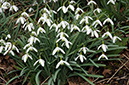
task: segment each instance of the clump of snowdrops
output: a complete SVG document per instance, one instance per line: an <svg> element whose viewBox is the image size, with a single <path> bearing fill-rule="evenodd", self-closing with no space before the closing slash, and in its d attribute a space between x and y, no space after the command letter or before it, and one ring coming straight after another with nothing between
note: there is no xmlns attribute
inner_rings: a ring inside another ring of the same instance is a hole
<svg viewBox="0 0 129 85"><path fill-rule="evenodd" d="M31 7L29 7L23 11L19 11L19 7L15 5L11 5L12 3L2 0L0 1L1 5L0 12L4 18L7 10L13 18L11 18L12 22L8 23L13 25L10 25L8 29L6 26L6 22L1 28L1 32L0 49L0 53L4 55L8 55L13 56L19 66L15 66L21 71L20 75L13 78L7 84L11 82L12 80L22 76L26 75L25 80L24 78L23 84L29 80L32 84L40 85L39 84L57 85L62 85L68 82L68 79L73 76L79 76L91 84L94 82L89 81L86 77L97 77L101 78L104 76L91 74L87 71L90 66L94 66L98 68L101 66L106 66L103 64L99 64L98 61L105 60L110 60L112 56L116 56L119 54L111 54L107 52L118 49L122 49L125 47L120 47L114 43L117 41L122 41L120 37L116 36L114 28L115 24L112 18L105 12L98 7L96 2L92 0L85 2L87 7L81 7L78 2L67 0L53 0L47 1L43 0L43 3L40 4L36 1L32 2ZM110 4L115 5L115 0L109 0L106 5ZM10 19L10 17L8 17L8 22ZM44 80L40 80L39 77L41 78ZM27 80L28 76L30 79ZM42 4L45 6L40 6ZM98 57L95 56L98 55Z"/></svg>

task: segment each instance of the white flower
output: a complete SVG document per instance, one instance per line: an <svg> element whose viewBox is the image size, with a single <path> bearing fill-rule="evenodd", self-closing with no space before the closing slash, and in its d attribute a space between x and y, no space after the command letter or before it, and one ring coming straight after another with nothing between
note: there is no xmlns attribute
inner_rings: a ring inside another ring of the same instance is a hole
<svg viewBox="0 0 129 85"><path fill-rule="evenodd" d="M24 12L20 15L28 17L30 16L25 12Z"/></svg>
<svg viewBox="0 0 129 85"><path fill-rule="evenodd" d="M33 6L38 4L36 0L35 0L32 5Z"/></svg>
<svg viewBox="0 0 129 85"><path fill-rule="evenodd" d="M73 17L77 20L78 20L80 16L80 14L77 14Z"/></svg>
<svg viewBox="0 0 129 85"><path fill-rule="evenodd" d="M76 25L72 24L71 27L71 31L69 32L72 32L74 30L78 30L80 32L79 26L78 28Z"/></svg>
<svg viewBox="0 0 129 85"><path fill-rule="evenodd" d="M95 13L96 10L99 14L102 10L100 8L96 8L93 12Z"/></svg>
<svg viewBox="0 0 129 85"><path fill-rule="evenodd" d="M66 41L60 46L64 46L64 43L66 47L69 48L69 44L73 45L72 44L70 41Z"/></svg>
<svg viewBox="0 0 129 85"><path fill-rule="evenodd" d="M102 26L103 26L101 22L99 22L101 21L97 19L97 20L93 22L92 26L96 25L95 26L95 29L99 23L101 27Z"/></svg>
<svg viewBox="0 0 129 85"><path fill-rule="evenodd" d="M38 50L32 46L31 46L26 50L27 54L31 49L31 51L34 50L36 52L38 52Z"/></svg>
<svg viewBox="0 0 129 85"><path fill-rule="evenodd" d="M10 53L14 56L15 55L13 51L8 49L9 50L5 50L7 51L2 55L5 55L9 52Z"/></svg>
<svg viewBox="0 0 129 85"><path fill-rule="evenodd" d="M87 49L88 51L90 50L86 47L81 47L83 48L80 48L79 52L83 51L84 54L86 54Z"/></svg>
<svg viewBox="0 0 129 85"><path fill-rule="evenodd" d="M25 45L23 49L26 49L28 47L33 46L33 45L29 43Z"/></svg>
<svg viewBox="0 0 129 85"><path fill-rule="evenodd" d="M37 36L36 32L34 31L32 31L31 34L33 36Z"/></svg>
<svg viewBox="0 0 129 85"><path fill-rule="evenodd" d="M78 57L82 63L84 60L87 60L85 56L81 54L79 55L75 58L75 61L77 61Z"/></svg>
<svg viewBox="0 0 129 85"><path fill-rule="evenodd" d="M75 14L79 14L78 13L80 10L83 14L85 12L80 8L78 6L75 12Z"/></svg>
<svg viewBox="0 0 129 85"><path fill-rule="evenodd" d="M69 37L68 34L64 33L65 32L61 32L59 33L58 33L56 37L59 37L60 35L60 38L64 37L64 35L67 37Z"/></svg>
<svg viewBox="0 0 129 85"><path fill-rule="evenodd" d="M102 38L106 36L105 35L109 36L112 40L112 36L110 32L108 31L102 35Z"/></svg>
<svg viewBox="0 0 129 85"><path fill-rule="evenodd" d="M2 3L6 0L0 0L1 4Z"/></svg>
<svg viewBox="0 0 129 85"><path fill-rule="evenodd" d="M90 1L89 1L87 5L90 5L92 3L96 5L98 4L94 1L92 0Z"/></svg>
<svg viewBox="0 0 129 85"><path fill-rule="evenodd" d="M105 57L107 61L108 59L108 57L104 54L103 54L97 59L99 60L104 57L104 59Z"/></svg>
<svg viewBox="0 0 129 85"><path fill-rule="evenodd" d="M5 42L5 50L10 50L12 47L12 43L11 42L7 42L6 44Z"/></svg>
<svg viewBox="0 0 129 85"><path fill-rule="evenodd" d="M66 53L63 51L64 50L58 47L57 47L53 50L52 55L53 55L57 54L55 53L60 51L64 54Z"/></svg>
<svg viewBox="0 0 129 85"><path fill-rule="evenodd" d="M9 37L10 40L11 36L9 33L5 38L6 41Z"/></svg>
<svg viewBox="0 0 129 85"><path fill-rule="evenodd" d="M33 23L28 23L26 27L25 26L25 30L27 30L27 27L29 31L33 31L31 30L35 28L34 27Z"/></svg>
<svg viewBox="0 0 129 85"><path fill-rule="evenodd" d="M103 26L106 22L110 22L113 26L114 25L113 21L109 18L108 17L105 21L104 19Z"/></svg>
<svg viewBox="0 0 129 85"><path fill-rule="evenodd" d="M36 43L36 41L40 42L41 41L37 38L33 36L31 36L28 40L29 43L32 44L34 43L32 42Z"/></svg>
<svg viewBox="0 0 129 85"><path fill-rule="evenodd" d="M82 32L87 32L87 34L88 36L91 32L92 34L92 29L87 25L82 28Z"/></svg>
<svg viewBox="0 0 129 85"><path fill-rule="evenodd" d="M17 25L20 21L22 25L23 24L24 24L26 20L24 17L19 17L16 22Z"/></svg>
<svg viewBox="0 0 129 85"><path fill-rule="evenodd" d="M55 30L57 33L58 28L59 28L57 24L55 24L55 23L51 25L50 29L51 31L52 27L55 27L57 29Z"/></svg>
<svg viewBox="0 0 129 85"><path fill-rule="evenodd" d="M66 8L69 9L70 8L73 12L74 10L74 6L72 5L70 5Z"/></svg>
<svg viewBox="0 0 129 85"><path fill-rule="evenodd" d="M52 1L57 2L59 0L54 0Z"/></svg>
<svg viewBox="0 0 129 85"><path fill-rule="evenodd" d="M70 24L66 21L61 21L58 25L58 27L62 27L61 26L64 28L68 25Z"/></svg>
<svg viewBox="0 0 129 85"><path fill-rule="evenodd" d="M61 37L55 42L57 43L61 40L67 42L68 41L65 37Z"/></svg>
<svg viewBox="0 0 129 85"><path fill-rule="evenodd" d="M14 8L15 13L16 12L18 11L18 7L15 5L14 5L10 7L9 11L12 11Z"/></svg>
<svg viewBox="0 0 129 85"><path fill-rule="evenodd" d="M65 65L70 65L68 62L61 60L60 59L60 63L59 61L57 65L56 66L56 70L60 65L67 64Z"/></svg>
<svg viewBox="0 0 129 85"><path fill-rule="evenodd" d="M4 48L4 46L0 46L0 54Z"/></svg>
<svg viewBox="0 0 129 85"><path fill-rule="evenodd" d="M79 24L83 24L81 23L85 21L86 24L90 23L88 21L88 19L93 20L92 17L88 16L85 16L80 22Z"/></svg>
<svg viewBox="0 0 129 85"><path fill-rule="evenodd" d="M91 37L94 37L94 35L97 39L99 36L97 32L101 32L99 30L95 30L91 32Z"/></svg>
<svg viewBox="0 0 129 85"><path fill-rule="evenodd" d="M107 45L103 44L99 46L97 50L101 49L99 48L102 47L102 48L105 53L107 48L108 49Z"/></svg>
<svg viewBox="0 0 129 85"><path fill-rule="evenodd" d="M3 8L1 9L8 9L9 6L10 8L10 3L8 2L4 2L1 7Z"/></svg>
<svg viewBox="0 0 129 85"><path fill-rule="evenodd" d="M5 41L6 40L0 39L0 42L5 45L6 44Z"/></svg>
<svg viewBox="0 0 129 85"><path fill-rule="evenodd" d="M70 3L71 4L76 3L74 0L71 0Z"/></svg>
<svg viewBox="0 0 129 85"><path fill-rule="evenodd" d="M110 2L111 3L115 5L116 0L110 0L107 2L107 6Z"/></svg>
<svg viewBox="0 0 129 85"><path fill-rule="evenodd" d="M39 27L37 31L37 35L39 35L39 32L43 33L47 33L46 32L42 27Z"/></svg>
<svg viewBox="0 0 129 85"><path fill-rule="evenodd" d="M40 59L36 61L33 66L34 66L39 62L42 66L43 67L44 67L45 61L42 59Z"/></svg>
<svg viewBox="0 0 129 85"><path fill-rule="evenodd" d="M19 54L19 50L18 49L14 44L12 48L14 50L15 49Z"/></svg>
<svg viewBox="0 0 129 85"><path fill-rule="evenodd" d="M28 12L33 12L35 10L33 8L29 8Z"/></svg>
<svg viewBox="0 0 129 85"><path fill-rule="evenodd" d="M61 8L65 14L68 10L65 6L62 6L58 8L57 11L58 12Z"/></svg>
<svg viewBox="0 0 129 85"><path fill-rule="evenodd" d="M45 17L40 17L38 21L38 23L39 25L40 21L43 21L42 25L43 24L46 22L48 26L51 26L51 23L53 23L52 20L47 18L47 16L43 16Z"/></svg>
<svg viewBox="0 0 129 85"><path fill-rule="evenodd" d="M4 9L0 8L0 13L4 12L3 11L3 10Z"/></svg>
<svg viewBox="0 0 129 85"><path fill-rule="evenodd" d="M28 57L32 60L33 60L31 56L27 53L26 54L22 56L22 59L25 63L27 61Z"/></svg>
<svg viewBox="0 0 129 85"><path fill-rule="evenodd" d="M121 39L117 36L115 36L112 38L114 44L115 42L115 40L118 39L121 41Z"/></svg>

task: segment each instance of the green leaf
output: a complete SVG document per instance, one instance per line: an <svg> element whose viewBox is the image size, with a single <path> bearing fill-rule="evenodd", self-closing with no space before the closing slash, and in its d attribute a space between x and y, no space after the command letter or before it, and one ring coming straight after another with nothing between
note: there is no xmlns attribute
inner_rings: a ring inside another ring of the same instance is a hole
<svg viewBox="0 0 129 85"><path fill-rule="evenodd" d="M5 84L7 85L15 79L20 77L22 76L16 76L12 78Z"/></svg>
<svg viewBox="0 0 129 85"><path fill-rule="evenodd" d="M39 76L39 75L42 71L41 69L36 75L35 79L36 83L36 85L40 85Z"/></svg>
<svg viewBox="0 0 129 85"><path fill-rule="evenodd" d="M56 71L54 75L54 82L55 82L58 74L61 69L60 69L56 70Z"/></svg>

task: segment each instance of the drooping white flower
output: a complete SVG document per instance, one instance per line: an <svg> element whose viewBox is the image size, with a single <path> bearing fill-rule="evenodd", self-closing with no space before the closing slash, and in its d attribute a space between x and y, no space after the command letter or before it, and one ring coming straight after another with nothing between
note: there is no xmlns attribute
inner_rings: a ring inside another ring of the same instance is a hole
<svg viewBox="0 0 129 85"><path fill-rule="evenodd" d="M30 31L33 31L31 30L35 28L34 27L33 23L28 23L25 28L26 31L28 27L29 32Z"/></svg>
<svg viewBox="0 0 129 85"><path fill-rule="evenodd" d="M29 8L28 12L33 12L35 10L33 8Z"/></svg>
<svg viewBox="0 0 129 85"><path fill-rule="evenodd" d="M26 50L27 54L31 49L31 51L34 50L36 52L38 52L38 50L32 46L31 46Z"/></svg>
<svg viewBox="0 0 129 85"><path fill-rule="evenodd" d="M104 53L101 55L100 56L98 59L99 60L104 57L107 61L108 59L108 58Z"/></svg>
<svg viewBox="0 0 129 85"><path fill-rule="evenodd" d="M24 24L26 20L24 17L19 17L16 22L17 25L20 21L22 25L23 24Z"/></svg>
<svg viewBox="0 0 129 85"><path fill-rule="evenodd" d="M94 37L94 35L97 39L99 36L97 32L101 32L99 30L95 30L91 32L91 37Z"/></svg>
<svg viewBox="0 0 129 85"><path fill-rule="evenodd" d="M25 12L24 12L20 15L28 17L30 16Z"/></svg>
<svg viewBox="0 0 129 85"><path fill-rule="evenodd" d="M57 12L62 9L65 14L68 10L65 6L62 6L58 8L57 11Z"/></svg>
<svg viewBox="0 0 129 85"><path fill-rule="evenodd" d="M42 27L39 27L37 31L37 35L39 35L39 32L43 33L47 33L46 32Z"/></svg>
<svg viewBox="0 0 129 85"><path fill-rule="evenodd" d="M85 16L80 22L79 24L82 24L84 21L87 25L89 23L88 20L88 19L93 20L92 17L88 16Z"/></svg>
<svg viewBox="0 0 129 85"><path fill-rule="evenodd" d="M33 65L34 66L39 62L40 63L42 67L44 67L45 61L42 59L40 59L36 61Z"/></svg>
<svg viewBox="0 0 129 85"><path fill-rule="evenodd" d="M1 9L8 9L10 7L10 3L8 2L4 2L1 7L3 8Z"/></svg>
<svg viewBox="0 0 129 85"><path fill-rule="evenodd" d="M12 49L13 51L14 49L18 52L16 53L19 53L19 49L13 44Z"/></svg>
<svg viewBox="0 0 129 85"><path fill-rule="evenodd" d="M6 44L5 41L6 40L0 39L1 44L5 44L4 45Z"/></svg>
<svg viewBox="0 0 129 85"><path fill-rule="evenodd" d="M7 55L5 54L10 53L14 56L15 55L13 51L8 49L8 51L7 49L3 55Z"/></svg>
<svg viewBox="0 0 129 85"><path fill-rule="evenodd" d="M73 44L69 41L65 41L61 46L65 46L64 45L68 48L70 47L68 46Z"/></svg>
<svg viewBox="0 0 129 85"><path fill-rule="evenodd" d="M56 69L61 65L67 64L65 65L71 65L69 63L63 60L59 60L61 61L57 63L59 64L56 65Z"/></svg>
<svg viewBox="0 0 129 85"><path fill-rule="evenodd" d="M71 31L69 32L72 32L74 30L78 30L80 32L79 26L78 28L76 25L72 24L71 27Z"/></svg>
<svg viewBox="0 0 129 85"><path fill-rule="evenodd" d="M71 4L76 3L74 0L71 0L70 3Z"/></svg>
<svg viewBox="0 0 129 85"><path fill-rule="evenodd" d="M85 56L80 53L75 59L75 61L77 61L78 57L83 64L84 59L85 60L87 60Z"/></svg>
<svg viewBox="0 0 129 85"><path fill-rule="evenodd" d="M108 31L102 35L102 38L106 36L106 35L110 37L112 40L112 36L110 32Z"/></svg>
<svg viewBox="0 0 129 85"><path fill-rule="evenodd" d="M114 25L113 21L109 18L108 18L104 20L103 25L107 22L109 22L113 25Z"/></svg>
<svg viewBox="0 0 129 85"><path fill-rule="evenodd" d="M56 37L59 37L60 35L60 38L65 37L63 36L69 37L68 34L65 33L65 32L62 32L58 33Z"/></svg>
<svg viewBox="0 0 129 85"><path fill-rule="evenodd" d="M16 13L18 11L18 7L16 5L12 5L9 10L10 11L14 10Z"/></svg>
<svg viewBox="0 0 129 85"><path fill-rule="evenodd" d="M54 0L52 1L57 2L59 0Z"/></svg>
<svg viewBox="0 0 129 85"><path fill-rule="evenodd" d="M70 24L66 21L64 21L62 20L58 25L58 27L62 27L61 26L64 28Z"/></svg>
<svg viewBox="0 0 129 85"><path fill-rule="evenodd" d="M12 46L12 43L10 42L6 42L5 45L5 50L11 50Z"/></svg>
<svg viewBox="0 0 129 85"><path fill-rule="evenodd" d="M33 6L38 4L39 3L35 0L32 5Z"/></svg>
<svg viewBox="0 0 129 85"><path fill-rule="evenodd" d="M30 56L27 52L26 54L22 56L22 59L25 63L27 61L28 57L32 60L33 60L32 56Z"/></svg>
<svg viewBox="0 0 129 85"><path fill-rule="evenodd" d="M110 0L107 2L107 6L110 2L111 3L115 5L116 0Z"/></svg>
<svg viewBox="0 0 129 85"><path fill-rule="evenodd" d="M80 14L77 14L73 17L77 20L78 20L80 16Z"/></svg>
<svg viewBox="0 0 129 85"><path fill-rule="evenodd" d="M36 32L34 31L32 31L31 34L33 36L37 36Z"/></svg>
<svg viewBox="0 0 129 85"><path fill-rule="evenodd" d="M28 40L29 43L31 44L36 43L36 41L40 42L41 41L37 38L33 36L31 36Z"/></svg>
<svg viewBox="0 0 129 85"><path fill-rule="evenodd" d="M95 13L96 10L99 14L102 10L100 8L96 8L93 12Z"/></svg>
<svg viewBox="0 0 129 85"><path fill-rule="evenodd" d="M0 46L0 54L4 48L4 46Z"/></svg>
<svg viewBox="0 0 129 85"><path fill-rule="evenodd" d="M96 28L98 24L101 26L103 26L100 20L97 19L97 20L93 22L92 26L93 26ZM96 26L94 26L94 25L95 25Z"/></svg>
<svg viewBox="0 0 129 85"><path fill-rule="evenodd" d="M22 48L25 49L28 47L33 46L33 45L29 43L27 44Z"/></svg>
<svg viewBox="0 0 129 85"><path fill-rule="evenodd" d="M0 0L0 3L2 3L6 0Z"/></svg>
<svg viewBox="0 0 129 85"><path fill-rule="evenodd" d="M3 11L3 10L4 9L0 8L0 13L4 12Z"/></svg>
<svg viewBox="0 0 129 85"><path fill-rule="evenodd" d="M101 47L105 53L108 48L107 45L103 44L101 45L97 48L98 51Z"/></svg>
<svg viewBox="0 0 129 85"><path fill-rule="evenodd" d="M5 38L5 40L12 38L11 37L11 35L9 33Z"/></svg>
<svg viewBox="0 0 129 85"><path fill-rule="evenodd" d="M53 55L57 54L55 53L60 51L64 54L66 53L63 51L64 50L59 47L57 47L53 50L52 55Z"/></svg>
<svg viewBox="0 0 129 85"><path fill-rule="evenodd" d="M83 14L85 12L80 8L78 6L75 12L75 14L79 14L78 13L80 10Z"/></svg>
<svg viewBox="0 0 129 85"><path fill-rule="evenodd" d="M55 42L57 43L62 40L63 41L68 42L68 41L65 37L61 37Z"/></svg>
<svg viewBox="0 0 129 85"><path fill-rule="evenodd" d="M74 6L70 4L67 8L68 11L69 7L73 12L74 10Z"/></svg>
<svg viewBox="0 0 129 85"><path fill-rule="evenodd" d="M86 54L87 49L88 51L90 50L86 47L81 47L83 48L80 48L79 52L83 51L84 54Z"/></svg>
<svg viewBox="0 0 129 85"><path fill-rule="evenodd" d="M114 36L112 39L114 44L117 38L118 39L121 41L121 38L117 37L119 36Z"/></svg>
<svg viewBox="0 0 129 85"><path fill-rule="evenodd" d="M44 24L46 22L48 26L51 26L51 23L53 23L51 19L47 18L47 16L42 17L44 16L41 17L39 18L38 23L39 25L40 21L44 22L41 24Z"/></svg>
<svg viewBox="0 0 129 85"><path fill-rule="evenodd" d="M96 5L98 4L94 1L92 0L90 1L89 1L87 5L90 5L92 3Z"/></svg>

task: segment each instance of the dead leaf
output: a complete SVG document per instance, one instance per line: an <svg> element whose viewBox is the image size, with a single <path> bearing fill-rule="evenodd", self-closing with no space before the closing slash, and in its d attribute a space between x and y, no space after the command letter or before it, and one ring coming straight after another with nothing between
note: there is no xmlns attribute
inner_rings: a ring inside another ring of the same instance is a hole
<svg viewBox="0 0 129 85"><path fill-rule="evenodd" d="M107 74L111 74L111 70L107 69L105 69L102 74L105 76Z"/></svg>
<svg viewBox="0 0 129 85"><path fill-rule="evenodd" d="M10 58L9 57L7 54L5 57L6 60Z"/></svg>

